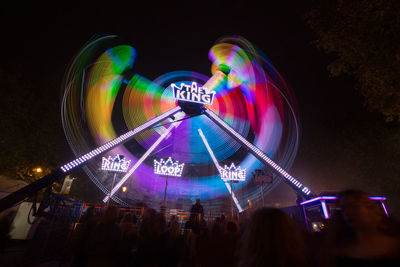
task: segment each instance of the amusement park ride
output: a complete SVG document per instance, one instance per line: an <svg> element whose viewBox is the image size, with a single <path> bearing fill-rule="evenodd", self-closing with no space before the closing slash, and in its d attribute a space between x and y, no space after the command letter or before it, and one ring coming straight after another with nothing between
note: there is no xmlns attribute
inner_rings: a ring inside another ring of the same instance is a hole
<svg viewBox="0 0 400 267"><path fill-rule="evenodd" d="M77 158L63 165L45 177L0 200L0 211L14 205L35 192L50 185L69 174L77 168L82 167L92 181L105 195L103 202L108 202L110 198L120 204L144 202L157 207L163 200L165 206L172 208L177 203L198 198L218 208L222 199L230 198L239 213L249 207L249 203L259 201L259 193L268 194L280 181L284 181L307 201L316 197L309 188L285 170L292 165L298 148L299 136L298 116L294 98L282 77L252 44L240 37L223 37L211 48L208 56L212 63L210 77L192 71L176 71L164 74L153 80L148 79L136 72L133 66L136 56L135 49L119 40L118 36L102 36L91 39L75 57L67 72L62 103L62 118L65 135L70 146ZM129 163L120 177L112 179L101 170L99 156L106 156L112 160L116 154L125 156L121 159L102 163L119 165ZM260 185L249 174L262 168L274 176L273 182ZM129 188L122 198L120 190L123 186Z"/></svg>

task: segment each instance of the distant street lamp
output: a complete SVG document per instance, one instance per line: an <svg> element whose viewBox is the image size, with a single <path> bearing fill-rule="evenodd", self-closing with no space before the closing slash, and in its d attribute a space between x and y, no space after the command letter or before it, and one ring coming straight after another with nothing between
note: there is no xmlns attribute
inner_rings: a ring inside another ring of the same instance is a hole
<svg viewBox="0 0 400 267"><path fill-rule="evenodd" d="M125 186L122 187L122 192L126 193L125 192L127 191L127 187Z"/></svg>
<svg viewBox="0 0 400 267"><path fill-rule="evenodd" d="M40 173L43 171L41 167L38 167L34 169L35 172Z"/></svg>

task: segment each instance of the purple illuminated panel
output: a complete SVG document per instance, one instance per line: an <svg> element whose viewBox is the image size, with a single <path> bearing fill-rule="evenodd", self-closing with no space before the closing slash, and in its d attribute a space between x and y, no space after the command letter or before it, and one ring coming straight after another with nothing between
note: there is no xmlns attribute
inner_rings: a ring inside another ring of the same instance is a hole
<svg viewBox="0 0 400 267"><path fill-rule="evenodd" d="M321 200L334 200L339 198L335 196L321 196L319 197L318 197L308 200L305 201L300 203L300 205L304 205L309 203Z"/></svg>
<svg viewBox="0 0 400 267"><path fill-rule="evenodd" d="M325 219L329 219L329 214L327 205L325 201L328 200L335 200L339 198L340 197L334 196L320 196L309 200L301 202L300 205L302 205L304 214L306 217L305 212L304 205L307 204L311 203L316 202L315 204L317 205L321 204L321 206L323 213ZM388 213L385 205L383 201L386 200L386 197L369 197L370 199L375 201L379 201L386 215L387 217L388 215Z"/></svg>
<svg viewBox="0 0 400 267"><path fill-rule="evenodd" d="M322 208L325 219L329 219L329 214L327 206L324 200L322 200L321 203Z"/></svg>
<svg viewBox="0 0 400 267"><path fill-rule="evenodd" d="M305 201L300 203L300 205L303 205L320 200L334 200L339 198L336 196L321 196L319 197L318 197L308 200ZM386 200L386 197L368 197L372 200L379 200L381 201Z"/></svg>
<svg viewBox="0 0 400 267"><path fill-rule="evenodd" d="M386 200L386 197L368 197L372 200Z"/></svg>

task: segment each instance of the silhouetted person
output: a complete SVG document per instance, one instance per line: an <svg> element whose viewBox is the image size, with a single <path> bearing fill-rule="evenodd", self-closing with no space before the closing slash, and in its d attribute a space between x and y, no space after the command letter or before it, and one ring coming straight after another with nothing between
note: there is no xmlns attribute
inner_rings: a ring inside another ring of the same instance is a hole
<svg viewBox="0 0 400 267"><path fill-rule="evenodd" d="M261 208L253 213L246 232L242 250L243 254L239 266L251 267L260 266L272 266L276 267L287 266L308 266L306 263L306 254L305 243L300 231L296 229L294 221L289 216L279 209L271 208Z"/></svg>
<svg viewBox="0 0 400 267"><path fill-rule="evenodd" d="M80 220L79 226L75 233L76 237L73 240L72 247L74 255L73 260L73 266L80 267L85 266L87 262L89 242L90 235L97 223L97 217L95 211L95 206L90 206L83 215Z"/></svg>
<svg viewBox="0 0 400 267"><path fill-rule="evenodd" d="M169 261L168 248L168 234L166 230L166 220L164 215L160 213L156 213L154 209L147 209L144 213L143 219L139 229L137 257L136 264L135 262L134 266L168 266Z"/></svg>
<svg viewBox="0 0 400 267"><path fill-rule="evenodd" d="M130 212L124 214L119 225L121 229L122 233L121 254L121 261L120 259L121 266L130 266L132 263L133 252L137 247L137 243L138 233L136 224L136 220L135 223L133 219L137 217Z"/></svg>
<svg viewBox="0 0 400 267"><path fill-rule="evenodd" d="M170 221L169 228L167 233L168 237L167 245L168 263L169 266L180 266L179 264L182 259L184 246L184 241L183 237L180 233L180 226L178 221L174 219Z"/></svg>
<svg viewBox="0 0 400 267"><path fill-rule="evenodd" d="M122 240L122 232L120 227L118 223L119 213L119 209L114 206L109 206L105 211L102 217L100 222L94 227L89 237L88 244L88 261L86 267L93 266L99 267L104 266L117 266L120 259L120 254L121 250L120 247Z"/></svg>
<svg viewBox="0 0 400 267"><path fill-rule="evenodd" d="M332 266L400 266L400 249L399 226L392 223L386 216L382 209L373 201L369 197L367 193L356 190L348 190L340 193L338 203L342 211L337 214L329 221L327 229L327 244L325 254L326 257L331 260Z"/></svg>
<svg viewBox="0 0 400 267"><path fill-rule="evenodd" d="M200 199L196 199L196 203L192 206L190 212L191 212L191 216L195 217L199 222L204 216L204 212L203 207L200 203Z"/></svg>

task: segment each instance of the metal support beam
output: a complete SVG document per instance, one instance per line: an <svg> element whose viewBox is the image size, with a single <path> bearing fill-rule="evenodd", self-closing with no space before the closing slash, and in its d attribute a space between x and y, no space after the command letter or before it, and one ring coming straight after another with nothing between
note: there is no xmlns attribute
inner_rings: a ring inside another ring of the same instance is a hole
<svg viewBox="0 0 400 267"><path fill-rule="evenodd" d="M215 165L219 173L221 168L207 140L202 130L200 129L198 129L199 134L201 137ZM237 208L240 214L243 210L233 191L232 184L230 186L228 182L223 181L225 184L231 196L232 200L236 205Z"/></svg>
<svg viewBox="0 0 400 267"><path fill-rule="evenodd" d="M309 188L305 186L280 167L280 166L273 161L261 150L248 141L238 133L228 124L216 114L207 108L204 112L204 114L225 131L229 135L245 147L249 149L252 154L263 163L271 168L281 177L283 178L285 182L297 192L304 196L307 200L308 199L314 196Z"/></svg>
<svg viewBox="0 0 400 267"><path fill-rule="evenodd" d="M117 146L127 142L135 136L149 129L155 125L173 115L182 109L178 106L150 120L139 126L116 138L91 151L76 159L64 165L38 180L16 191L1 199L0 200L0 212L22 201L27 197L57 181L69 173L75 168L94 158L104 154Z"/></svg>

